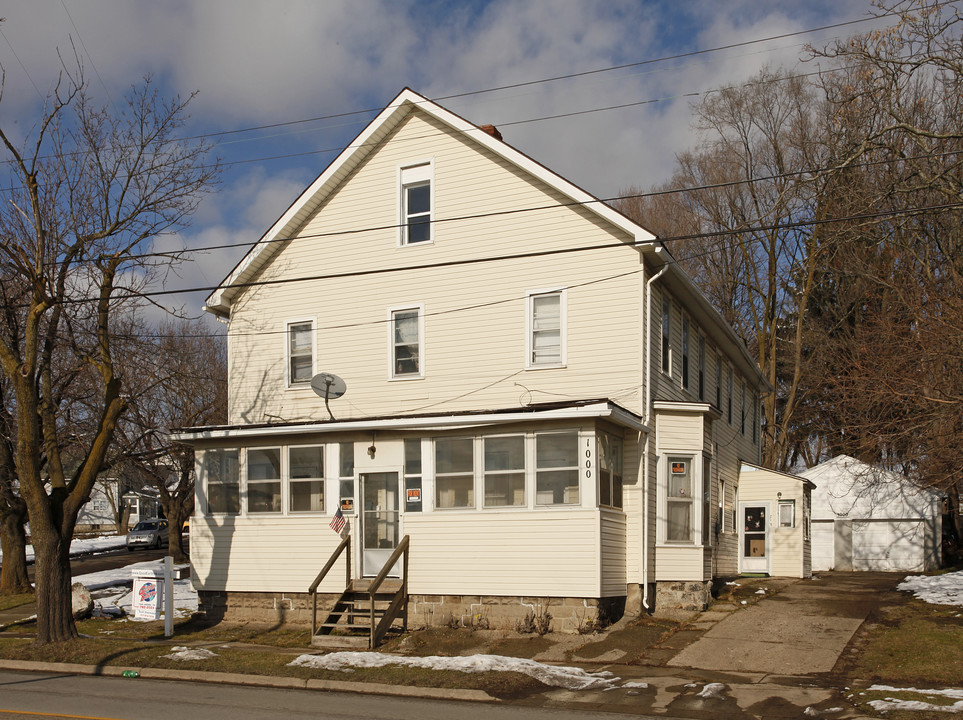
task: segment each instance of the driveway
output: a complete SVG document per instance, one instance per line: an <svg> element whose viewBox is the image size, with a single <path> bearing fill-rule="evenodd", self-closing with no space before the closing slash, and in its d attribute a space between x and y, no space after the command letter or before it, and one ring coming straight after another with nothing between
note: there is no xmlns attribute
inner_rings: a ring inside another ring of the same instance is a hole
<svg viewBox="0 0 963 720"><path fill-rule="evenodd" d="M806 675L831 671L848 643L871 611L879 606L885 594L894 590L906 573L821 573L815 578L794 583L775 595L761 600L752 606L730 614L669 660L667 666L731 672L761 672L786 675Z"/></svg>

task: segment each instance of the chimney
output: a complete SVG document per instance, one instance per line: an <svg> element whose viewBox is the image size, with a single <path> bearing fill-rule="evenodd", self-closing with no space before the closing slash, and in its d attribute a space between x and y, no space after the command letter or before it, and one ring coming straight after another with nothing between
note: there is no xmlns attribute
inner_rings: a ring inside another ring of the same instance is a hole
<svg viewBox="0 0 963 720"><path fill-rule="evenodd" d="M501 134L494 125L490 124L480 125L480 129L493 137L501 142L503 139Z"/></svg>

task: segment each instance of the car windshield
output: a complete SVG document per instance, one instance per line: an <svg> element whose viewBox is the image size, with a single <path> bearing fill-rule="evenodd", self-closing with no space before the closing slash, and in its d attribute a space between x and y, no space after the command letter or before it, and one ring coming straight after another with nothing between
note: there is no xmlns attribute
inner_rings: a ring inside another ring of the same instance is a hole
<svg viewBox="0 0 963 720"><path fill-rule="evenodd" d="M158 522L154 521L142 521L135 526L134 531L142 531L155 530L158 526Z"/></svg>

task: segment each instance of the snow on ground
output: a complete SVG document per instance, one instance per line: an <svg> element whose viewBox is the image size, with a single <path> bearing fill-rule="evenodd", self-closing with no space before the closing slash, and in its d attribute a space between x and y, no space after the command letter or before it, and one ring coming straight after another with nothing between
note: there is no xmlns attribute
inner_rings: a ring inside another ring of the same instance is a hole
<svg viewBox="0 0 963 720"><path fill-rule="evenodd" d="M91 592L95 609L107 614L125 614L133 620L132 609L132 579L135 572L163 574L164 559L159 560L140 562L121 568L73 577L73 581L83 583ZM175 617L187 617L198 610L198 598L189 578L174 580L174 601Z"/></svg>
<svg viewBox="0 0 963 720"><path fill-rule="evenodd" d="M70 552L70 556L86 555L125 547L126 539L126 535L105 535L94 538L74 538L71 543ZM28 563L34 561L34 551L32 545L26 545L26 558ZM0 552L0 562L2 562L2 552Z"/></svg>
<svg viewBox="0 0 963 720"><path fill-rule="evenodd" d="M932 604L951 605L963 606L963 571L932 576L910 576L897 586L898 590L912 592L916 597Z"/></svg>
<svg viewBox="0 0 963 720"><path fill-rule="evenodd" d="M389 665L399 665L437 670L451 670L467 673L500 672L520 672L551 686L574 690L601 690L623 686L619 678L606 671L591 673L579 668L547 665L528 659L489 655L481 655L450 657L429 656L425 657L402 657L382 655L374 652L336 652L324 656L301 655L289 665L352 672L354 668L381 667ZM647 687L644 683L631 683L632 688Z"/></svg>
<svg viewBox="0 0 963 720"><path fill-rule="evenodd" d="M886 712L892 710L924 711L954 713L963 712L963 690L957 689L932 690L918 689L913 687L901 688L885 685L871 685L867 691L909 693L919 695L928 699L934 699L941 697L957 699L955 703L948 705L930 703L923 700L912 700L901 698L890 697L880 700L874 700L867 703L879 712Z"/></svg>

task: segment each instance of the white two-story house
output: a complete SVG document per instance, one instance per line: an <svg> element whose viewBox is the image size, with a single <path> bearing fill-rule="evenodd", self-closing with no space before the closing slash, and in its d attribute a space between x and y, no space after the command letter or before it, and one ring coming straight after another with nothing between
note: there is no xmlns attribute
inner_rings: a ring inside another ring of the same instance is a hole
<svg viewBox="0 0 963 720"><path fill-rule="evenodd" d="M301 612L308 586L341 539L327 525L339 507L348 520L354 577L376 574L404 535L410 542L408 585L415 619L438 622L486 611L490 624L509 623L538 602L550 608L559 630L602 611L612 616L707 601L711 578L740 572L739 468L759 461L759 400L767 385L742 343L653 234L506 143L492 126L479 127L408 89L402 91L292 204L207 300L207 309L228 324L230 425L184 429L176 437L198 448L197 514L191 524L192 577L205 607L241 615ZM344 574L332 573L320 589L334 594L344 588ZM332 386L310 382L322 372L341 378L347 390Z"/></svg>

